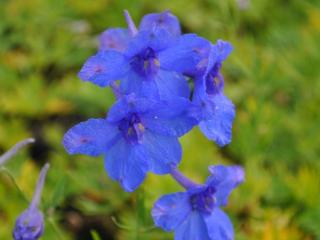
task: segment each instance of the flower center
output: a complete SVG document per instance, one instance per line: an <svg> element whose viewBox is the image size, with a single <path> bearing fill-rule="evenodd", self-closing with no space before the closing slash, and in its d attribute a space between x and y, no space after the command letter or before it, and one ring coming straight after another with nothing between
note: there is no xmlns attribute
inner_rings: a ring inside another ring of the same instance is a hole
<svg viewBox="0 0 320 240"><path fill-rule="evenodd" d="M146 77L152 77L158 72L160 65L160 63L155 52L152 48L148 47L132 58L131 65L134 70L137 73L141 76Z"/></svg>
<svg viewBox="0 0 320 240"><path fill-rule="evenodd" d="M206 190L195 194L190 197L190 203L192 207L193 210L197 210L203 213L207 213L207 214L211 213L214 207L215 201L214 195L215 191L216 190L212 187L208 187Z"/></svg>
<svg viewBox="0 0 320 240"><path fill-rule="evenodd" d="M145 129L143 125L140 120L140 118L136 115L138 114L131 114L131 115L127 117L120 122L119 128L121 131L124 137L127 141L127 142L131 144L135 144L141 142L142 140L143 134Z"/></svg>
<svg viewBox="0 0 320 240"><path fill-rule="evenodd" d="M221 63L216 63L213 67L209 73L206 77L206 92L209 94L214 94L219 93L222 89L224 85L223 78L219 71L220 71L221 65L222 67Z"/></svg>

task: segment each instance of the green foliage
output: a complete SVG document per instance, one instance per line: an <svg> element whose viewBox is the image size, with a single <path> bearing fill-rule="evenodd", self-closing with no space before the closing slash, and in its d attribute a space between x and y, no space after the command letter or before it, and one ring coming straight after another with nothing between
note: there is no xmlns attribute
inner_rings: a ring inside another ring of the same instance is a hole
<svg viewBox="0 0 320 240"><path fill-rule="evenodd" d="M95 231L91 231L92 236L93 240L101 240L101 239L97 232Z"/></svg>
<svg viewBox="0 0 320 240"><path fill-rule="evenodd" d="M133 194L128 194L108 178L103 168L103 159L66 155L60 141L66 129L87 118L104 116L114 99L109 89L102 89L79 80L76 75L85 60L95 52L97 44L96 36L106 28L125 25L121 10L128 9L137 23L144 13L169 9L180 18L184 32L195 32L214 41L220 37L233 43L235 50L223 67L226 83L226 93L236 104L237 110L232 143L221 150L205 139L197 129L182 138L184 153L181 169L196 181L203 181L207 175L207 165L220 163L244 165L246 172L246 182L232 194L229 204L225 210L233 220L237 239L270 240L320 239L320 158L320 113L318 109L320 101L320 6L317 0L268 0L250 1L247 9L240 9L236 0L206 0L196 1L174 0L155 1L71 0L50 0L0 1L0 153L22 139L33 135L38 141L15 156L6 166L9 172L0 171L0 239L10 239L16 216L29 205L25 198L30 199L34 188L39 169L47 161L51 162L41 208L46 216L46 229L43 239L110 239L129 240L161 240L172 239L172 234L153 227L150 211L153 202L161 195L182 189L169 177L149 174L142 189ZM22 191L23 196L15 185Z"/></svg>

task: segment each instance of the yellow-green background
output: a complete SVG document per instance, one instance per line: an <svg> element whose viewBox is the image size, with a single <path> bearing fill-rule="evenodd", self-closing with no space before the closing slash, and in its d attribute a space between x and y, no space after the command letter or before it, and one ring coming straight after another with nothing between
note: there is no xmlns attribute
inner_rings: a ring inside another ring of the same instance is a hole
<svg viewBox="0 0 320 240"><path fill-rule="evenodd" d="M40 167L47 161L52 163L43 194L41 208L46 216L46 229L42 240L73 239L91 240L90 231L94 230L95 239L99 239L144 240L173 239L172 235L152 227L152 220L149 213L152 204L160 195L180 190L179 186L167 176L162 177L149 174L141 189L134 194L127 194L115 183L109 180L103 169L103 159L83 156L68 156L60 143L65 130L88 117L103 117L114 100L109 89L101 89L89 83L81 82L76 75L86 59L96 51L96 36L108 27L125 26L122 10L128 9L137 24L144 14L169 9L180 19L184 32L194 32L215 42L219 37L234 44L234 51L223 67L226 83L226 93L238 108L233 130L233 141L229 146L221 149L210 142L196 129L182 138L184 152L181 168L187 175L201 182L207 177L207 165L220 163L243 165L246 171L246 182L233 192L228 205L225 210L233 220L237 240L281 240L320 239L320 53L320 2L316 0L248 0L248 6L243 8L234 0L171 0L165 1L99 0L0 0L0 154L22 138L34 136L38 142L20 152L6 166L27 198L31 198ZM29 205L5 172L0 172L0 239L11 239L11 232L16 216Z"/></svg>

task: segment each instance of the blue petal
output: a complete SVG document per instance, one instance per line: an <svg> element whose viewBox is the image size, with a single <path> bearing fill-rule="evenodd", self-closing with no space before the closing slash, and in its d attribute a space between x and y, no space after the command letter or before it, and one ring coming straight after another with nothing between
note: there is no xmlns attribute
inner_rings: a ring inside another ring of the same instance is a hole
<svg viewBox="0 0 320 240"><path fill-rule="evenodd" d="M109 51L101 51L96 54L88 59L78 74L79 78L85 81L89 81L99 86L103 87L107 86L114 81L119 79L125 76L129 68L127 61L121 53L111 50Z"/></svg>
<svg viewBox="0 0 320 240"><path fill-rule="evenodd" d="M160 118L156 119L148 118L144 118L143 121L144 125L147 126L148 129L153 132L161 135L168 136L180 137L189 132L197 123L196 119L185 115L181 115L176 117L168 119L164 119Z"/></svg>
<svg viewBox="0 0 320 240"><path fill-rule="evenodd" d="M211 115L207 113L212 104L210 103L210 99L206 91L205 81L203 81L203 77L202 76L200 77L196 77L194 80L194 88L192 96L192 101L194 105L194 109L193 110L195 114L194 114L199 120L203 120L207 118L206 117L207 115ZM209 112L213 112L211 111L209 111Z"/></svg>
<svg viewBox="0 0 320 240"><path fill-rule="evenodd" d="M141 31L131 40L125 53L125 55L129 58L131 58L140 53L145 49L149 47L150 48L151 48L156 52L160 51L167 48L172 45L175 41L173 36L170 33L163 29L157 29L153 31Z"/></svg>
<svg viewBox="0 0 320 240"><path fill-rule="evenodd" d="M233 50L233 46L228 42L222 40L218 40L216 44L211 44L210 49L210 53L208 59L206 70L206 73L207 75L216 63L222 63L230 54Z"/></svg>
<svg viewBox="0 0 320 240"><path fill-rule="evenodd" d="M141 145L131 145L127 144L125 140L121 139L106 153L105 162L105 167L108 174L112 179L118 181L124 189L126 191L131 192L135 190L143 181L145 177L146 173L149 169L148 159L147 159L145 151Z"/></svg>
<svg viewBox="0 0 320 240"><path fill-rule="evenodd" d="M233 50L233 46L229 42L221 40L218 40L216 44L215 44L217 59L218 62L221 62L225 60L230 54Z"/></svg>
<svg viewBox="0 0 320 240"><path fill-rule="evenodd" d="M166 231L171 231L177 228L181 223L187 217L191 210L188 193L180 192L178 193L165 195L156 201L154 205L151 213L156 226L161 228Z"/></svg>
<svg viewBox="0 0 320 240"><path fill-rule="evenodd" d="M202 114L202 119L199 124L201 130L207 138L216 142L219 146L223 146L231 142L232 134L232 126L235 115L235 111L233 103L225 96L222 94L213 95L209 96L206 100L201 103L201 107L203 115Z"/></svg>
<svg viewBox="0 0 320 240"><path fill-rule="evenodd" d="M121 120L127 116L132 110L131 106L130 106L128 98L132 97L131 96L130 94L129 96L125 96L116 101L109 110L107 116L107 120L110 122L117 122Z"/></svg>
<svg viewBox="0 0 320 240"><path fill-rule="evenodd" d="M156 104L157 102L150 99L137 97L135 94L128 94L130 95L125 95L115 102L113 106L109 109L107 120L111 122L117 122L126 117L131 113L143 113L148 111L153 108Z"/></svg>
<svg viewBox="0 0 320 240"><path fill-rule="evenodd" d="M211 214L212 215L205 215L204 218L207 228L208 233L211 240L233 240L234 238L234 233L232 224L229 218L223 211L218 208L215 208Z"/></svg>
<svg viewBox="0 0 320 240"><path fill-rule="evenodd" d="M99 49L100 51L113 49L122 52L127 48L128 43L130 39L130 37L127 29L121 28L110 28L112 29L108 29L102 33L99 37L100 45L99 44Z"/></svg>
<svg viewBox="0 0 320 240"><path fill-rule="evenodd" d="M152 133L147 130L144 132L142 145L144 146L145 150L148 155L151 171L157 174L166 174L170 172L172 166L176 166L180 162L182 155L181 145L176 137L168 137Z"/></svg>
<svg viewBox="0 0 320 240"><path fill-rule="evenodd" d="M227 167L222 165L218 165L214 166L210 166L209 169L211 176L207 178L206 184L212 186L216 189L215 195L216 199L216 204L219 206L224 206L227 204L229 196L232 190L238 186L238 185L244 181L245 173L244 175L244 170L239 166L231 166Z"/></svg>
<svg viewBox="0 0 320 240"><path fill-rule="evenodd" d="M104 119L89 119L89 120L78 124L67 131L68 132L64 135L63 144L66 150L70 154L83 154L91 156L97 156L107 151L115 142L118 138L120 133L116 127L110 124Z"/></svg>
<svg viewBox="0 0 320 240"><path fill-rule="evenodd" d="M138 97L144 97L152 99L159 99L159 91L155 81L151 79L147 79L139 75L133 71L129 71L127 75L127 77L123 78L120 84L121 91L125 94L129 94L133 93Z"/></svg>
<svg viewBox="0 0 320 240"><path fill-rule="evenodd" d="M177 240L216 240L209 237L207 227L201 214L197 211L192 211L184 222L175 230L174 239Z"/></svg>
<svg viewBox="0 0 320 240"><path fill-rule="evenodd" d="M156 104L147 112L141 116L141 120L143 124L146 128L155 133L162 135L179 137L185 134L193 128L198 122L189 112L192 106L191 102L187 99L180 97L176 97L166 101L161 101Z"/></svg>
<svg viewBox="0 0 320 240"><path fill-rule="evenodd" d="M189 73L195 71L195 69L201 62L205 56L209 55L210 42L194 34L186 34L179 37L177 43L165 50L160 52L159 55L160 67L165 70L176 71L182 73Z"/></svg>
<svg viewBox="0 0 320 240"><path fill-rule="evenodd" d="M187 98L189 98L190 92L189 86L185 77L182 75L175 72L171 72L163 70L160 70L155 78L156 83L159 91L160 97L162 99L167 99L174 96L179 96Z"/></svg>
<svg viewBox="0 0 320 240"><path fill-rule="evenodd" d="M153 110L148 113L148 116L156 118L172 118L180 115L186 112L191 108L193 104L187 99L182 97L173 97L163 101L159 101L157 105L153 108Z"/></svg>
<svg viewBox="0 0 320 240"><path fill-rule="evenodd" d="M152 31L152 30L161 28L164 29L174 36L179 36L181 33L180 25L178 20L177 17L170 13L170 11L165 11L161 13L154 13L145 15L141 21L139 29L141 30L139 31Z"/></svg>

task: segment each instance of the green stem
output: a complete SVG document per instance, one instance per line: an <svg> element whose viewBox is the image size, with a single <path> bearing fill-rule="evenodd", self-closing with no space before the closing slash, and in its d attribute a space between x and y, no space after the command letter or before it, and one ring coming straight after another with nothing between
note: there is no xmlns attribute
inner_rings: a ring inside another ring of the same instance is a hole
<svg viewBox="0 0 320 240"><path fill-rule="evenodd" d="M149 232L157 228L154 226L150 226L145 228L144 228L140 230L140 232L145 233Z"/></svg>
<svg viewBox="0 0 320 240"><path fill-rule="evenodd" d="M144 226L145 222L145 211L146 213L145 204L145 196L144 189L142 188L140 188L137 193L136 198L137 198L136 205L136 223L135 234L136 240L140 240L142 239L141 234L143 232L141 228Z"/></svg>
<svg viewBox="0 0 320 240"><path fill-rule="evenodd" d="M124 225L118 222L116 218L113 216L111 216L111 219L115 225L121 229L129 231L133 231L134 229L130 227Z"/></svg>
<svg viewBox="0 0 320 240"><path fill-rule="evenodd" d="M2 167L1 166L0 171L6 174L10 179L13 183L16 188L23 199L24 200L29 204L30 201L29 200L26 196L22 191L18 185L14 177L10 171L4 167Z"/></svg>
<svg viewBox="0 0 320 240"><path fill-rule="evenodd" d="M62 233L61 232L61 231L57 225L56 224L53 218L51 217L50 216L47 220L52 226L58 237L58 239L65 240L65 238L64 238Z"/></svg>

